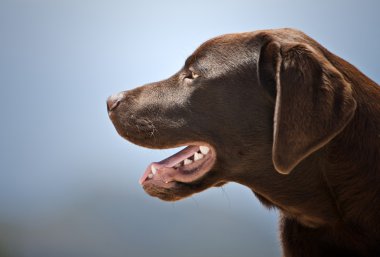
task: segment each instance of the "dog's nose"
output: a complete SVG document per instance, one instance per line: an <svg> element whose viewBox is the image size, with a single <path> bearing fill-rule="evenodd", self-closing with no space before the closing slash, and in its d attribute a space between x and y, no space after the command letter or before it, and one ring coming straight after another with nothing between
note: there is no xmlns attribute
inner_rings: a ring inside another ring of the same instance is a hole
<svg viewBox="0 0 380 257"><path fill-rule="evenodd" d="M118 106L124 95L123 93L117 93L119 94L110 95L112 96L108 97L107 102L107 108L108 112L112 111L114 109Z"/></svg>

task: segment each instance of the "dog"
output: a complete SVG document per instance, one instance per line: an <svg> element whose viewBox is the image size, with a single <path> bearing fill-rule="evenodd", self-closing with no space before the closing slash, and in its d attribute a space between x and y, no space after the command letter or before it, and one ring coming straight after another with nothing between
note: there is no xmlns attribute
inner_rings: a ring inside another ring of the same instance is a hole
<svg viewBox="0 0 380 257"><path fill-rule="evenodd" d="M170 78L110 96L107 101L108 114L119 134L130 142L148 148L161 149L186 146L183 150L161 161L151 163L139 181L148 194L166 201L175 201L212 187L217 187L229 182L236 182L249 187L263 204L270 208L274 207L280 210L280 232L284 257L341 256L380 256L380 87L351 64L330 52L310 37L295 29L278 29L223 35L205 42L187 59L183 67Z"/></svg>

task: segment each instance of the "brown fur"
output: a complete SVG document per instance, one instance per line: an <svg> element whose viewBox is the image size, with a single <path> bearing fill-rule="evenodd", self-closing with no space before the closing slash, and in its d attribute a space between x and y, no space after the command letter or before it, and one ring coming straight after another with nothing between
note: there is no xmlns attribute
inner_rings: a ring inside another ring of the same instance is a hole
<svg viewBox="0 0 380 257"><path fill-rule="evenodd" d="M173 183L170 187L148 186L144 188L150 195L166 200L177 200L208 188L232 181L249 186L264 205L281 209L281 237L285 257L316 256L380 256L380 87L350 64L331 53L315 41L301 32L290 29L280 29L220 36L206 42L191 55L183 68L169 79L124 92L109 100L109 114L121 136L137 144L153 148L167 148L194 142L207 142L217 150L217 160L213 168L202 178L191 183ZM190 81L186 79L193 69L200 77Z"/></svg>

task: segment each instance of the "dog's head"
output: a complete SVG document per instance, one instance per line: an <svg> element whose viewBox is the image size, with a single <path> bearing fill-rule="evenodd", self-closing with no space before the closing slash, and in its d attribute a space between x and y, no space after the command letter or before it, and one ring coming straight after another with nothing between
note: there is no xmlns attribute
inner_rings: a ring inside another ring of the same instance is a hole
<svg viewBox="0 0 380 257"><path fill-rule="evenodd" d="M107 103L109 115L120 135L131 142L146 147L160 149L187 146L184 150L162 161L150 164L140 180L147 193L165 200L177 200L212 186L218 186L230 181L240 181L252 173L277 171L281 173L288 173L305 158L326 144L343 129L352 117L356 105L352 97L350 85L341 74L328 60L314 42L302 33L292 30L278 30L226 35L215 38L204 43L187 59L183 68L167 80L153 83L128 91L122 92L109 98Z"/></svg>

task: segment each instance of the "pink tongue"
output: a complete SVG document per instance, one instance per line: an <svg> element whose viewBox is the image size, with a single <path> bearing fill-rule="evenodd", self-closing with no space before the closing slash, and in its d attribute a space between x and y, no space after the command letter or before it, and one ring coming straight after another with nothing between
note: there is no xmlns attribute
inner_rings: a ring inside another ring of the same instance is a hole
<svg viewBox="0 0 380 257"><path fill-rule="evenodd" d="M139 183L141 184L146 180L148 176L151 172L151 168L152 164L156 169L159 169L163 167L167 168L171 168L185 159L193 155L199 150L199 146L189 146L171 156L159 162L154 162L149 165L141 178L140 177Z"/></svg>

